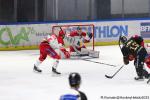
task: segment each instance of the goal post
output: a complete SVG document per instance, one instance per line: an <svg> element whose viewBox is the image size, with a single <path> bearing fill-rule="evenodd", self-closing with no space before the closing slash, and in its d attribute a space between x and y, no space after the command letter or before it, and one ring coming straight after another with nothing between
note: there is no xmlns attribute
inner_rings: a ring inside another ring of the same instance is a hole
<svg viewBox="0 0 150 100"><path fill-rule="evenodd" d="M88 33L87 32L93 33L92 34L93 36L89 43L84 43L84 44L88 49L91 48L89 49L94 50L94 41L95 43L94 38L94 25L92 24L70 24L72 25L66 24L68 25L64 24L66 25L56 25L52 27L52 33L53 33L57 35L58 35L59 31L63 30L63 32L64 30L66 34L70 34L72 31L76 31L79 26L82 30L82 32ZM66 42L65 46L67 44Z"/></svg>

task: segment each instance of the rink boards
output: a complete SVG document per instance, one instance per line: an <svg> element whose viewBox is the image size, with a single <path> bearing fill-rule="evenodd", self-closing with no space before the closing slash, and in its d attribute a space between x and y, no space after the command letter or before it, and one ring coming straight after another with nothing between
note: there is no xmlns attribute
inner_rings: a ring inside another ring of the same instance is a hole
<svg viewBox="0 0 150 100"><path fill-rule="evenodd" d="M129 37L135 34L143 36L147 43L150 39L150 19L127 19L125 20L118 20L92 21L71 21L49 22L37 23L39 22L33 23L18 23L6 24L0 25L0 50L12 50L29 49L33 49L37 48L42 39L52 32L52 27L56 25L65 25L70 24L68 25L74 24L78 25L87 24L93 24L94 26L94 35L95 45L113 45L118 43L118 39L121 34L126 36Z"/></svg>

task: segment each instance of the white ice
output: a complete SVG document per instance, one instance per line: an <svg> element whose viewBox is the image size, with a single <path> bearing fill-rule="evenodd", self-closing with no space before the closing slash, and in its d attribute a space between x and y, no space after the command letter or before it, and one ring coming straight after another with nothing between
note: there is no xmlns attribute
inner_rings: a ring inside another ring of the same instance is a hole
<svg viewBox="0 0 150 100"><path fill-rule="evenodd" d="M38 58L39 50L33 50L11 51L0 51L0 100L58 100L60 96L65 93L69 90L68 78L69 72L76 72L80 73L82 78L82 82L80 90L86 93L88 100L109 100L107 99L102 99L101 96L150 96L150 85L145 83L147 80L139 82L135 81L134 78L136 75L135 69L132 62L128 65L124 66L122 70L112 79L105 78L105 74L110 75L114 74L123 64L122 59L122 55L118 46L99 46L101 47L96 47L96 51L100 51L100 59L91 59L91 60L100 62L110 64L116 65L118 67L114 67L81 60L61 60L58 67L58 71L62 72L62 76L54 76L51 72L51 59L47 58L39 67L43 70L43 74L38 74L33 71L33 65ZM116 98L112 100L117 100ZM130 99L125 99L128 100Z"/></svg>

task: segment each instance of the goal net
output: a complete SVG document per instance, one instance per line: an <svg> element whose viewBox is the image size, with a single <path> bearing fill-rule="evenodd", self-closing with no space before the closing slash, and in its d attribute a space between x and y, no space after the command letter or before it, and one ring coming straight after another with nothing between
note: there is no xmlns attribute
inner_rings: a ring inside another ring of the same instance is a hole
<svg viewBox="0 0 150 100"><path fill-rule="evenodd" d="M52 27L52 33L56 34L56 35L60 34L58 33L63 30L66 34L67 35L69 35L71 32L76 31L77 31L78 27L80 27L82 31L83 32L87 33L88 32L92 33L93 37L91 38L90 42L86 43L81 42L81 45L85 44L83 45L85 45L87 49L92 50L94 50L94 25L93 24L89 24L75 25L71 24L73 25L57 25ZM66 47L67 45L67 47L71 44L67 43L68 42L64 40L65 44Z"/></svg>

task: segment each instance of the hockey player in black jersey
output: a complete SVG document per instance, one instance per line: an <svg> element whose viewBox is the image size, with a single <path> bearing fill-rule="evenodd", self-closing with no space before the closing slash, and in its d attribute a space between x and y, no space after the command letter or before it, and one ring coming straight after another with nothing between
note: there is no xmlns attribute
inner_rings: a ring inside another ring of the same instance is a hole
<svg viewBox="0 0 150 100"><path fill-rule="evenodd" d="M69 76L69 84L71 88L70 92L69 90L68 93L65 94L60 97L60 100L87 100L87 98L85 94L79 90L81 82L81 77L79 73L73 72L75 73L71 73Z"/></svg>
<svg viewBox="0 0 150 100"><path fill-rule="evenodd" d="M130 61L134 60L134 64L136 71L137 75L138 76L133 79L138 80L144 80L144 78L149 78L150 76L150 74L143 68L144 66L145 60L148 54L144 46L144 42L142 37L137 35L136 35L134 36L133 36L127 40L128 39L124 36L120 36L120 40L123 45L121 49L123 56L123 60L125 65L129 64L129 60Z"/></svg>

